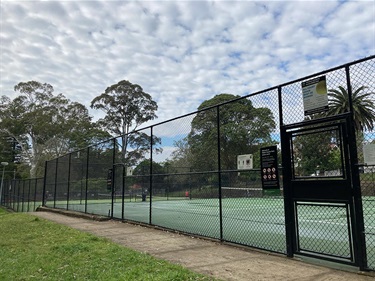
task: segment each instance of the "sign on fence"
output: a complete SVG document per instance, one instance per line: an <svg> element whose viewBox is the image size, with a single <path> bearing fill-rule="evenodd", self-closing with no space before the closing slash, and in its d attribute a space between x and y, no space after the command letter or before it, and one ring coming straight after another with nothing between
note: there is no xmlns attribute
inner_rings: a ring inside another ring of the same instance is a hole
<svg viewBox="0 0 375 281"><path fill-rule="evenodd" d="M243 155L238 155L237 158L237 169L240 170L253 169L253 155L251 154L247 154Z"/></svg>
<svg viewBox="0 0 375 281"><path fill-rule="evenodd" d="M325 75L314 79L302 82L302 92L303 96L304 114L305 116L316 113L328 110L328 99L326 81Z"/></svg>
<svg viewBox="0 0 375 281"><path fill-rule="evenodd" d="M277 146L268 146L270 147L265 147L261 148L260 152L261 160L261 167L262 187L264 189L279 189L280 185L279 184L278 167L277 154Z"/></svg>

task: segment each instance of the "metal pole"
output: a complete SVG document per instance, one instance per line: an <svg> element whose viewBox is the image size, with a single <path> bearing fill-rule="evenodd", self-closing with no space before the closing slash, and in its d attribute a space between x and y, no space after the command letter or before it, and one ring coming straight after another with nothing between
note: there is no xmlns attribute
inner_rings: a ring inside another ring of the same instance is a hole
<svg viewBox="0 0 375 281"><path fill-rule="evenodd" d="M113 219L114 215L114 209L115 205L114 204L116 200L116 182L115 184L116 178L116 174L115 176L116 170L115 164L116 160L116 140L117 139L113 138L113 142L112 157L112 187L111 194L112 198L111 205L111 219Z"/></svg>
<svg viewBox="0 0 375 281"><path fill-rule="evenodd" d="M87 148L86 166L86 172L85 189L85 213L87 213L87 198L88 188L89 172L89 159L90 147Z"/></svg>
<svg viewBox="0 0 375 281"><path fill-rule="evenodd" d="M6 166L10 163L6 162L1 162L1 164L3 167L2 177L1 181L0 192L0 205L2 205L2 200L3 184L5 170L5 166Z"/></svg>
<svg viewBox="0 0 375 281"><path fill-rule="evenodd" d="M67 204L66 209L69 210L70 191L71 172L71 163L72 153L69 154L68 167L68 175L67 192Z"/></svg>
<svg viewBox="0 0 375 281"><path fill-rule="evenodd" d="M46 205L46 187L47 181L48 167L48 163L51 163L48 161L46 161L45 164L44 176L43 183L42 200L42 206L45 207Z"/></svg>
<svg viewBox="0 0 375 281"><path fill-rule="evenodd" d="M122 213L121 217L123 221L124 219L124 202L125 190L126 170L125 166L123 166L122 183L122 206L121 211Z"/></svg>
<svg viewBox="0 0 375 281"><path fill-rule="evenodd" d="M31 188L31 179L28 180L29 185L28 192L27 207L27 212L29 212L30 206L30 202Z"/></svg>
<svg viewBox="0 0 375 281"><path fill-rule="evenodd" d="M355 259L359 266L360 270L366 270L368 265L367 261L366 242L364 225L363 208L362 203L361 186L358 165L357 145L356 140L356 132L354 122L354 112L352 96L352 89L349 66L346 66L345 69L347 81L348 94L349 108L350 111L348 131L349 129L349 148L352 184L354 207L354 219L354 241L356 241L355 254Z"/></svg>
<svg viewBox="0 0 375 281"><path fill-rule="evenodd" d="M151 141L150 146L150 161L149 174L150 172L149 179L149 190L150 195L149 214L149 224L152 225L152 206L153 188L153 171L152 167L153 159L153 127L151 127L150 130L151 139L149 140Z"/></svg>
<svg viewBox="0 0 375 281"><path fill-rule="evenodd" d="M222 177L221 168L221 151L220 130L220 108L218 105L216 109L217 113L217 140L217 148L218 156L217 154L218 164L218 174L217 172L218 178L218 186L219 206L219 220L220 236L220 240L223 241L223 222L222 193L222 186L221 175Z"/></svg>
<svg viewBox="0 0 375 281"><path fill-rule="evenodd" d="M58 177L58 172L59 158L56 158L55 173L54 191L54 199L53 208L56 208L56 204L57 194L56 194L58 190L57 191Z"/></svg>
<svg viewBox="0 0 375 281"><path fill-rule="evenodd" d="M295 235L295 219L294 205L289 185L291 181L291 175L290 150L290 141L284 127L282 100L282 88L280 85L278 88L279 118L279 125L281 145L282 162L283 190L285 224L286 244L286 251L288 257L294 257Z"/></svg>

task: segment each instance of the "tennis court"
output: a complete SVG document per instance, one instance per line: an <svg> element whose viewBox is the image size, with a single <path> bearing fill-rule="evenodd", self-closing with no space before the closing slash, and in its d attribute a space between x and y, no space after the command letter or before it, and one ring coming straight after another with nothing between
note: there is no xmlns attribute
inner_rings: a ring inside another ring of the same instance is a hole
<svg viewBox="0 0 375 281"><path fill-rule="evenodd" d="M368 152L373 145L374 131L356 132L352 109L332 115L319 115L328 107L324 98L324 106L305 109L307 85L317 87L317 81L325 81L327 89L345 88L349 90L354 85L368 85L374 78L374 56L305 77L230 101L207 108L129 133L127 137L136 139L141 135L147 137L148 141L124 148L123 136L110 139L46 162L42 193L43 204L49 207L72 210L154 225L190 234L203 236L285 254L289 257L296 255L313 257L334 262L356 266L361 270L375 270L375 161ZM245 103L251 103L255 110L274 117L276 127L267 133L260 129L261 119L249 117L236 110ZM22 184L3 199L29 198L33 190L29 185ZM265 191L274 189L279 194L266 194Z"/></svg>
<svg viewBox="0 0 375 281"><path fill-rule="evenodd" d="M240 244L282 253L286 253L286 242L285 225L284 202L282 197L260 198L225 198L221 200L221 209L219 199L192 199L181 197L174 198L156 197L152 199L151 209L149 199L143 201L139 198L125 201L123 206L119 198L113 204L113 217L128 220L159 226L187 233L209 237ZM308 248L320 253L323 249L325 254L336 256L346 259L350 257L352 250L349 245L348 222L344 206L319 207L319 214L305 204L298 208L298 221L299 245L301 249ZM103 200L88 200L86 213L90 213L107 216L111 213L112 201L104 198ZM368 197L363 200L366 230L370 232L374 231L375 227L373 197ZM375 264L375 248L370 246L375 244L374 236L367 235L367 254L369 264ZM69 210L85 212L85 203L81 204L77 201L69 201ZM66 202L56 202L56 207L66 208Z"/></svg>

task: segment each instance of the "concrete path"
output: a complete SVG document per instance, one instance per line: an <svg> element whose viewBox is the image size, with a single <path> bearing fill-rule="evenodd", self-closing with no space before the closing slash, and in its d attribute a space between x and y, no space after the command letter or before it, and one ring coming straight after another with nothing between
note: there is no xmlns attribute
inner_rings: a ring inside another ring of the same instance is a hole
<svg viewBox="0 0 375 281"><path fill-rule="evenodd" d="M205 239L201 239L148 227L114 221L98 221L45 211L31 213L31 214L61 224L102 237L106 237L114 242L132 249L181 265L194 271L225 280L238 280L242 281L257 280L284 280L314 281L325 280L334 281L338 280L367 281L375 281L375 273L350 272L304 262L297 259L291 259L284 256L250 249L223 244Z"/></svg>

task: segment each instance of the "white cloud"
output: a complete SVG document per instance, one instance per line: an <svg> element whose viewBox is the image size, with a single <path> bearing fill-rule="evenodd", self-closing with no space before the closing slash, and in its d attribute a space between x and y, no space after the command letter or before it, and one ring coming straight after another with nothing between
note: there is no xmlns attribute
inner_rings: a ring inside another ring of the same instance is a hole
<svg viewBox="0 0 375 281"><path fill-rule="evenodd" d="M89 107L90 101L111 85L125 79L142 86L157 102L159 106L157 123L195 110L203 101L223 92L242 95L257 91L357 59L375 54L375 3L371 1L307 1L286 2L282 1L117 1L2 1L0 25L0 94L15 98L13 88L17 83L32 80L53 84L56 93L63 93L72 100L80 102ZM97 119L101 113L90 111Z"/></svg>

